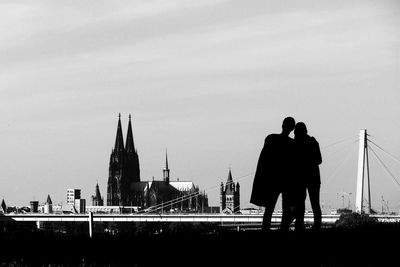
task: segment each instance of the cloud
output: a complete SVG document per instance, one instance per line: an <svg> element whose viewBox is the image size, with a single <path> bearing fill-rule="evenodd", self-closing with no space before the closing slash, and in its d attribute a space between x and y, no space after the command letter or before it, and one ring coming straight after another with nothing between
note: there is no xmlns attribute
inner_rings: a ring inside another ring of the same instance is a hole
<svg viewBox="0 0 400 267"><path fill-rule="evenodd" d="M53 149L55 145L67 155L80 155L68 158L76 170L64 170L61 158L52 174L59 172L65 180L78 183L94 181L99 177L106 177L109 148L112 144L117 113L135 113L135 128L140 146L144 174L147 179L159 171L154 155L167 144L174 146L177 154L176 165L181 177L203 176L201 187L214 185L216 176L230 158L236 162L237 173L247 174L255 163L255 159L266 128L270 130L280 123L282 114L291 114L311 124L310 129L325 139L342 136L363 124L370 123L378 129L386 128L379 116L396 121L399 95L395 76L396 54L398 63L399 24L398 9L394 5L364 1L251 1L171 1L23 1L16 4L12 1L0 2L0 88L2 95L0 101L1 123L8 126L0 132L5 144L0 156L10 166L15 160L10 153L31 169L30 176L59 181L59 177L51 177L38 167L53 160L58 152ZM2 181L2 189L15 182L18 175L24 178L27 174L10 167L4 174L7 180ZM96 159L99 165L88 171L86 164L88 158ZM94 148L104 154L104 159L89 150ZM246 151L246 156L236 159L237 151ZM26 155L14 149L25 145ZM189 169L190 161L203 163ZM335 121L335 126L327 126L324 120ZM385 90L385 94L377 94L378 90ZM30 162L31 158L35 158L35 166ZM214 166L204 170L200 166ZM47 143L41 140L57 140ZM79 167L79 176L74 173ZM191 155L192 151L202 152Z"/></svg>

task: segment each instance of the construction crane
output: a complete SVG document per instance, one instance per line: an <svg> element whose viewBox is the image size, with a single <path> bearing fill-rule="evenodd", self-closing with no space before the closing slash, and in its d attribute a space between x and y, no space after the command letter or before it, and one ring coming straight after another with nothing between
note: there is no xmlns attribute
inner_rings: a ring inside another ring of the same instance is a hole
<svg viewBox="0 0 400 267"><path fill-rule="evenodd" d="M342 201L342 209L346 208L345 207L345 196L349 197L348 198L348 202L347 209L350 209L350 196L353 194L350 192L346 192L342 190L341 192L337 192L337 195L341 197Z"/></svg>
<svg viewBox="0 0 400 267"><path fill-rule="evenodd" d="M381 212L382 214L386 213L390 213L388 202L389 201L385 201L382 195L381 198L382 208Z"/></svg>

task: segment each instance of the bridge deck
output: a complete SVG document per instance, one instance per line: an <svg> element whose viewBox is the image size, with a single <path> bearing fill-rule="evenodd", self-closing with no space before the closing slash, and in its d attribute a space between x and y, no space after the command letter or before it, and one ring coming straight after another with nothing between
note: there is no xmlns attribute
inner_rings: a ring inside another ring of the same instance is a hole
<svg viewBox="0 0 400 267"><path fill-rule="evenodd" d="M189 222L193 223L198 222L231 223L262 223L262 214L242 215L208 214L116 214L93 214L93 222ZM0 221L7 221L46 222L85 222L89 221L89 214L7 214L9 215L0 216ZM370 215L383 222L400 222L400 215ZM341 215L335 214L333 215L322 215L323 223L335 223ZM281 221L281 214L274 214L271 221L275 223ZM305 222L313 222L313 214L305 214Z"/></svg>

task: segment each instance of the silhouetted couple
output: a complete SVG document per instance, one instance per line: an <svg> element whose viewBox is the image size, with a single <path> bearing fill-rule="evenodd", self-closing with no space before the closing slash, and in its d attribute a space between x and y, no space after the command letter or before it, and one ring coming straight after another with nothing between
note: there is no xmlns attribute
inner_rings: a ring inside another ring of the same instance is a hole
<svg viewBox="0 0 400 267"><path fill-rule="evenodd" d="M314 216L314 229L319 230L321 226L321 213L319 196L320 188L320 177L319 166L322 161L319 145L315 138L308 135L306 125L302 122L295 123L295 120L291 117L286 117L283 122L281 134L271 134L266 137L264 145L260 155L253 184L252 192L250 202L256 205L266 207L263 218L262 231L270 231L272 215L279 195L282 194L282 211L281 230L288 231L291 224L295 218L295 231L302 231L304 228L304 222L305 202L307 191L309 196ZM293 140L289 135L294 129L295 136Z"/></svg>

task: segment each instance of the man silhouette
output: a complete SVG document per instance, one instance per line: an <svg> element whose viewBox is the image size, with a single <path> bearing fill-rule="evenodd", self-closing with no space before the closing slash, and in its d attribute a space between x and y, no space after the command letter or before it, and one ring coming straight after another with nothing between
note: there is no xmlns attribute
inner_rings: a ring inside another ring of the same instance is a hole
<svg viewBox="0 0 400 267"><path fill-rule="evenodd" d="M279 196L282 192L282 207L283 211L281 227L282 230L288 230L288 224L283 222L288 221L290 210L290 204L283 189L285 185L289 180L291 174L293 162L292 158L293 154L293 139L289 137L290 132L295 128L295 120L291 117L287 117L283 120L282 127L282 132L279 134L271 134L266 137L263 149L260 154L254 179L250 202L256 205L265 207L262 226L262 230L265 232L270 230L272 214L275 208L276 203Z"/></svg>

